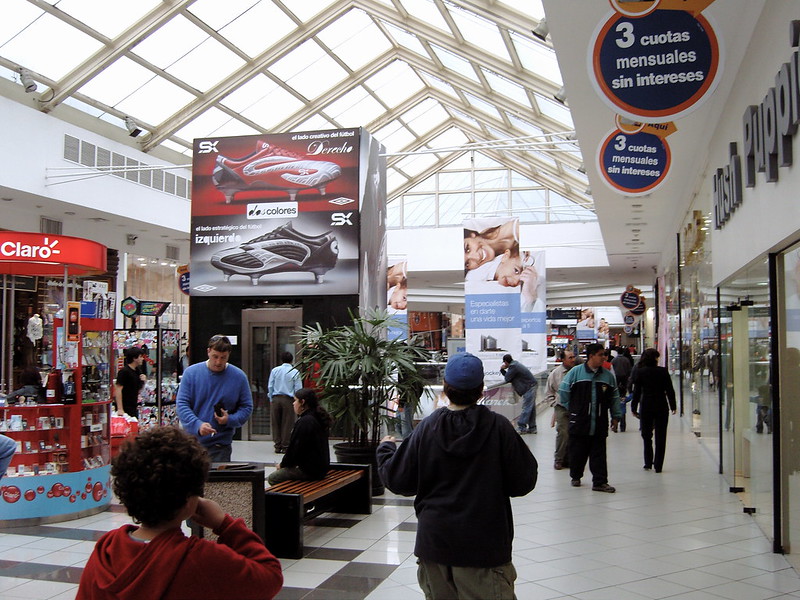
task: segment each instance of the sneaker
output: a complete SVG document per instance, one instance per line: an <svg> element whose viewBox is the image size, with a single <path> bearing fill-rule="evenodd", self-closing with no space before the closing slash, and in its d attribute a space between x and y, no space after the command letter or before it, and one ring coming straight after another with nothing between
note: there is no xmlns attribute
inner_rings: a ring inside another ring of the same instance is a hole
<svg viewBox="0 0 800 600"><path fill-rule="evenodd" d="M555 461L554 465L554 469L557 470L561 470L565 467L563 467L563 463L559 461Z"/></svg>
<svg viewBox="0 0 800 600"><path fill-rule="evenodd" d="M581 486L581 482L580 479L572 479L571 482L572 487L579 487Z"/></svg>
<svg viewBox="0 0 800 600"><path fill-rule="evenodd" d="M603 492L608 493L615 493L615 488L606 483L603 484L592 486L592 490L595 491Z"/></svg>
<svg viewBox="0 0 800 600"><path fill-rule="evenodd" d="M336 266L339 251L337 238L329 232L316 236L309 236L294 230L291 222L261 236L233 248L228 248L214 253L209 261L213 266L223 271L225 281L229 281L232 275L242 275L250 277L253 285L257 285L260 277L267 274L287 272L313 272L316 283L322 283L324 273Z"/></svg>
<svg viewBox="0 0 800 600"><path fill-rule="evenodd" d="M226 205L232 201L236 193L254 190L283 190L287 192L291 201L295 201L299 191L316 188L324 196L326 192L326 185L341 175L341 167L329 161L310 160L301 156L265 142L259 141L254 152L242 158L230 158L218 154L212 176L213 184L225 195Z"/></svg>
<svg viewBox="0 0 800 600"><path fill-rule="evenodd" d="M529 430L526 428L518 428L518 433L521 435L525 435L529 433Z"/></svg>

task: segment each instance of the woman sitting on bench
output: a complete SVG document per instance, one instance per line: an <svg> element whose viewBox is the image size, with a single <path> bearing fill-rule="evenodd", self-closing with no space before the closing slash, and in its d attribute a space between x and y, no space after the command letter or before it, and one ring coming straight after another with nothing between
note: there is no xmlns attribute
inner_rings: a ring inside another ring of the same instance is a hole
<svg viewBox="0 0 800 600"><path fill-rule="evenodd" d="M330 466L328 434L332 420L329 414L320 406L315 392L309 388L303 388L295 392L293 406L295 413L299 416L292 430L288 448L280 464L280 468L268 476L268 484L272 485L289 480L323 480Z"/></svg>

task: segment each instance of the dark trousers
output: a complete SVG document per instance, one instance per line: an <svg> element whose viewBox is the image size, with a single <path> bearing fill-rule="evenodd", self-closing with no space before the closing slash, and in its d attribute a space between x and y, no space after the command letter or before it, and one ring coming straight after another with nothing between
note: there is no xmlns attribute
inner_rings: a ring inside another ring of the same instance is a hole
<svg viewBox="0 0 800 600"><path fill-rule="evenodd" d="M292 430L296 417L293 407L293 399L288 396L280 394L274 394L271 399L270 411L272 434L274 445L276 451L280 450L284 451L288 448Z"/></svg>
<svg viewBox="0 0 800 600"><path fill-rule="evenodd" d="M570 435L568 447L571 480L580 480L583 476L585 466L588 458L594 487L608 482L606 451L606 435L595 434L597 435Z"/></svg>
<svg viewBox="0 0 800 600"><path fill-rule="evenodd" d="M643 411L640 415L640 420L641 436L643 440L644 448L644 467L649 468L654 467L657 473L662 470L665 454L668 422L669 420L669 412L661 412L655 414ZM655 438L655 451L653 447L653 438Z"/></svg>

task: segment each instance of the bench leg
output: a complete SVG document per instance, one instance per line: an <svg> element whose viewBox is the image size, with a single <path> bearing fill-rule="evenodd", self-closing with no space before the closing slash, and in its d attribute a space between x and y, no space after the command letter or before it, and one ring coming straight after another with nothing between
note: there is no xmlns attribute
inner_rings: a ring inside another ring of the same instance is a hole
<svg viewBox="0 0 800 600"><path fill-rule="evenodd" d="M342 488L336 492L336 499L331 508L331 512L336 512L348 514L371 514L372 510L372 494L370 477L363 477Z"/></svg>
<svg viewBox="0 0 800 600"><path fill-rule="evenodd" d="M277 557L300 559L303 555L303 509L302 496L294 494L274 494L266 493L265 498L265 545Z"/></svg>

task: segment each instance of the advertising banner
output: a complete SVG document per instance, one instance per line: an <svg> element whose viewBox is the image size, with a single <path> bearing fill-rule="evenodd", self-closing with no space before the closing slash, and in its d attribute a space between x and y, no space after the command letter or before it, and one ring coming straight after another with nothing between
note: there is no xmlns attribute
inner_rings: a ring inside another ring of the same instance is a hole
<svg viewBox="0 0 800 600"><path fill-rule="evenodd" d="M380 173L371 177L359 172L362 157L360 129L343 129L221 138L198 139L194 141L192 194L190 294L202 296L305 295L355 294L359 292L359 243L361 186L382 181ZM379 170L377 150L375 169Z"/></svg>
<svg viewBox="0 0 800 600"><path fill-rule="evenodd" d="M408 290L407 267L407 258L396 258L389 257L386 281L386 294L387 310L392 317L401 324L396 327L391 327L388 332L389 339L408 339L408 331L407 296Z"/></svg>
<svg viewBox="0 0 800 600"><path fill-rule="evenodd" d="M546 289L546 276L545 251L539 250L523 252L523 266L520 279L521 344L522 356L519 360L535 373L547 370Z"/></svg>
<svg viewBox="0 0 800 600"><path fill-rule="evenodd" d="M465 305L466 350L480 358L484 362L485 384L489 386L504 381L499 371L503 355L509 353L517 359L522 351L521 326L520 287L522 282L523 260L519 245L519 219L506 217L495 217L478 219L465 219L464 224Z"/></svg>

